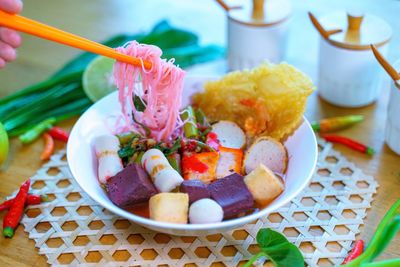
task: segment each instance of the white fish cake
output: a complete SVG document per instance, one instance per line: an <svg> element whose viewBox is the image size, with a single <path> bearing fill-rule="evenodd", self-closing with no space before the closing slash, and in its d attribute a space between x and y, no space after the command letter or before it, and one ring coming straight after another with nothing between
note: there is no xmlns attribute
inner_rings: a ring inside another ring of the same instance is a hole
<svg viewBox="0 0 400 267"><path fill-rule="evenodd" d="M119 141L117 137L112 135L102 135L94 138L93 140L93 144L98 162L98 178L101 184L106 183L109 178L115 175L123 169L122 162L118 155L118 152L120 145Z"/></svg>
<svg viewBox="0 0 400 267"><path fill-rule="evenodd" d="M223 219L223 210L221 206L215 201L211 199L207 198L206 198L195 201L190 207L189 212L189 219L191 224L197 224L214 223L221 222Z"/></svg>
<svg viewBox="0 0 400 267"><path fill-rule="evenodd" d="M222 120L212 125L212 132L214 132L217 136L217 138L220 142L223 147L231 148L240 149L244 147L246 143L246 138L245 134L241 128L235 123L230 121L224 121Z"/></svg>
<svg viewBox="0 0 400 267"><path fill-rule="evenodd" d="M274 139L269 137L260 137L252 144L245 154L243 165L244 171L247 174L254 170L259 164L263 164L274 172L277 173L282 174L286 172L288 158L286 149L281 143Z"/></svg>
<svg viewBox="0 0 400 267"><path fill-rule="evenodd" d="M259 164L252 172L245 176L244 180L256 203L262 206L264 206L268 204L281 194L284 190L284 185L281 180L281 179L277 177L274 173L263 164Z"/></svg>
<svg viewBox="0 0 400 267"><path fill-rule="evenodd" d="M105 135L96 136L93 140L93 143L97 157L98 155L105 151L118 151L120 148L120 144L118 139L116 136L109 134Z"/></svg>
<svg viewBox="0 0 400 267"><path fill-rule="evenodd" d="M184 181L181 175L174 169L170 168L171 169L164 169L156 174L154 177L154 184L157 189L161 192L169 192L176 188L177 187Z"/></svg>
<svg viewBox="0 0 400 267"><path fill-rule="evenodd" d="M150 218L157 221L172 223L185 224L188 222L188 217L189 199L188 194L184 193L160 193L151 197L149 201Z"/></svg>
<svg viewBox="0 0 400 267"><path fill-rule="evenodd" d="M169 167L171 167L167 159L163 153L160 150L156 149L149 149L144 153L142 158L141 163L143 167L148 173L152 177L156 175L156 173L162 169Z"/></svg>

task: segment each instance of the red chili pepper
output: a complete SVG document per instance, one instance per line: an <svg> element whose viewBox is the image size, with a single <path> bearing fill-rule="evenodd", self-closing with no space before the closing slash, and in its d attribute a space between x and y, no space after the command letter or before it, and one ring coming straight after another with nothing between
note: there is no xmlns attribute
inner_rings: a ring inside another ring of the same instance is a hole
<svg viewBox="0 0 400 267"><path fill-rule="evenodd" d="M364 244L363 240L357 240L353 248L349 254L345 259L342 264L342 265L346 264L350 262L362 254L364 250Z"/></svg>
<svg viewBox="0 0 400 267"><path fill-rule="evenodd" d="M11 238L14 234L14 229L16 228L20 221L22 217L24 210L25 203L27 199L29 189L30 185L30 179L29 179L24 183L22 185L18 193L15 198L14 202L5 216L3 220L3 236Z"/></svg>
<svg viewBox="0 0 400 267"><path fill-rule="evenodd" d="M51 135L46 133L43 136L45 142L44 149L42 152L41 156L41 160L49 160L54 151L54 141Z"/></svg>
<svg viewBox="0 0 400 267"><path fill-rule="evenodd" d="M335 143L339 143L344 145L352 149L360 152L365 154L372 155L375 153L374 149L358 142L349 138L341 136L335 135L322 135L323 138L327 141Z"/></svg>
<svg viewBox="0 0 400 267"><path fill-rule="evenodd" d="M49 201L49 199L47 195L39 195L29 194L27 197L27 199L25 205L35 205L40 204L40 203ZM0 212L10 208L13 204L15 200L15 198L12 198L0 204Z"/></svg>
<svg viewBox="0 0 400 267"><path fill-rule="evenodd" d="M69 137L69 133L62 129L63 128L56 127L52 127L48 132L53 138L60 141L67 142Z"/></svg>

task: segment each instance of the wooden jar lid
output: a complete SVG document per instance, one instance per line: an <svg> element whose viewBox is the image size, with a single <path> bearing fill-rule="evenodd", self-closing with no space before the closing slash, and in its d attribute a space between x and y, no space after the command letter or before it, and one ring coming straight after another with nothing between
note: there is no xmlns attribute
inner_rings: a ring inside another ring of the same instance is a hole
<svg viewBox="0 0 400 267"><path fill-rule="evenodd" d="M368 14L364 15L360 13L354 13L338 12L327 15L319 20L323 28L328 32L334 29L340 29L343 31L331 34L325 39L334 45L343 48L354 50L369 50L371 43L377 47L384 45L389 41L392 35L392 29L384 20L376 16Z"/></svg>
<svg viewBox="0 0 400 267"><path fill-rule="evenodd" d="M284 21L290 17L291 13L291 6L290 1L286 0L255 0L251 1L247 0L241 7L232 9L229 10L228 15L229 19L231 19L235 21L246 25L260 27L270 26L278 24Z"/></svg>

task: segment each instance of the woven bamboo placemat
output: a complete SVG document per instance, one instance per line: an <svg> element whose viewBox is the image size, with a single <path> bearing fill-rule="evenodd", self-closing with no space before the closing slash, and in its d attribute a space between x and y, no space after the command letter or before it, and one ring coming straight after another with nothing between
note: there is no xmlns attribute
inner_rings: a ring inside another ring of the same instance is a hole
<svg viewBox="0 0 400 267"><path fill-rule="evenodd" d="M32 193L51 195L51 202L29 207L22 221L29 238L34 239L39 253L46 256L49 264L57 266L65 265L74 266L86 265L105 266L210 266L214 264L229 266L240 265L257 251L255 236L260 228L269 227L285 234L289 240L297 245L303 253L308 266L326 266L339 265L347 254L363 221L378 185L374 178L366 175L352 163L348 161L339 153L333 149L330 143L319 140L319 157L316 171L309 186L291 202L268 216L230 232L201 237L177 237L158 233L139 226L110 213L92 200L83 192L72 177L65 158L65 151L59 152L32 177Z"/></svg>

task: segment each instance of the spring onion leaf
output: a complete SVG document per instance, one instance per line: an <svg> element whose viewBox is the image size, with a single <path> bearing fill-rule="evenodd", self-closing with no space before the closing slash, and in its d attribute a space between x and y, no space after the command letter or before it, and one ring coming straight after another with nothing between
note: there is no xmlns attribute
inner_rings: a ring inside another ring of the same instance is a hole
<svg viewBox="0 0 400 267"><path fill-rule="evenodd" d="M57 120L53 117L51 117L41 122L29 130L19 137L20 141L24 144L27 144L32 142L38 138L42 133L50 129L56 121Z"/></svg>
<svg viewBox="0 0 400 267"><path fill-rule="evenodd" d="M370 266L383 266L388 267L397 265L390 265L394 262L399 262L400 260L396 259L389 261L378 262L372 264L371 262L382 253L387 246L400 229L400 198L392 206L386 214L378 226L374 235L368 245L366 250L358 257L352 261L343 266L347 267Z"/></svg>
<svg viewBox="0 0 400 267"><path fill-rule="evenodd" d="M1 122L0 125L0 165L7 159L9 148L9 142L7 132Z"/></svg>

